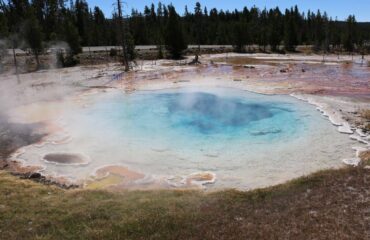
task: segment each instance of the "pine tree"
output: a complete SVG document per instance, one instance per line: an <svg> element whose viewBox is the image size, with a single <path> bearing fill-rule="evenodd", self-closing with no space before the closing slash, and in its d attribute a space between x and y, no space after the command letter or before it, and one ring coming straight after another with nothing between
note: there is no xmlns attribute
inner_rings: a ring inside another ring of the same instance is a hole
<svg viewBox="0 0 370 240"><path fill-rule="evenodd" d="M0 74L3 70L3 62L4 58L8 55L8 47L5 41L1 40L0 41Z"/></svg>
<svg viewBox="0 0 370 240"><path fill-rule="evenodd" d="M164 27L163 27L165 20L164 22L163 11L163 7L161 2L159 2L158 5L156 14L157 18L157 31L155 35L155 43L158 49L157 56L158 59L163 59L164 57L163 44L164 46Z"/></svg>
<svg viewBox="0 0 370 240"><path fill-rule="evenodd" d="M157 9L154 3L146 7L143 11L133 10L131 16L123 19L123 31L133 44L152 45L157 45L159 50L159 56L163 55L162 46L167 44L167 49L176 49L176 56L186 48L185 42L198 45L209 44L234 45L237 51L244 51L244 46L257 45L264 49L269 44L272 51L277 51L282 42L286 50L294 51L296 46L304 44L316 46L314 49L327 51L331 48L338 50L343 46L347 51L360 50L365 43L370 40L370 24L365 23L357 26L354 16L350 16L345 23L337 20L333 21L325 14L308 11L306 15L300 13L297 6L287 9L284 14L277 8L268 10L255 7L249 9L245 7L241 10L226 11L214 9L209 10L197 2L192 12L186 6L184 16L171 16L172 6L167 7L158 2ZM9 36L24 35L24 27L29 26L30 18L29 12L32 8L42 34L41 40L45 42L67 41L71 46L71 52L77 55L81 46L102 45L121 45L119 30L116 25L118 17L117 13L107 19L98 7L90 7L87 0L69 0L70 6L65 6L66 0L0 0L0 39ZM20 46L16 44L10 45L15 48ZM172 57L172 52L168 51Z"/></svg>
<svg viewBox="0 0 370 240"><path fill-rule="evenodd" d="M196 21L195 27L196 35L196 39L198 46L198 54L200 54L200 46L202 42L202 34L203 36L202 29L202 19L203 15L202 13L201 4L198 2L196 2L196 5L194 10L195 16L195 23Z"/></svg>
<svg viewBox="0 0 370 240"><path fill-rule="evenodd" d="M0 12L0 40L8 36L9 32L8 25L8 21L4 13L2 12Z"/></svg>
<svg viewBox="0 0 370 240"><path fill-rule="evenodd" d="M168 6L169 16L169 17L166 29L166 39L165 37L166 48L169 52L171 56L171 58L175 59L179 59L183 56L183 51L187 49L187 45L183 34L182 26L179 20L179 17L176 11L174 6L170 5Z"/></svg>
<svg viewBox="0 0 370 240"><path fill-rule="evenodd" d="M91 19L88 4L85 0L76 0L75 5L75 12L78 31L82 41L83 46L90 46L92 37L91 36L92 32L91 25Z"/></svg>
<svg viewBox="0 0 370 240"><path fill-rule="evenodd" d="M340 48L341 43L341 39L340 30L338 25L338 21L337 19L334 21L330 20L329 25L329 35L330 41L329 41L332 45L334 49L335 50L339 50Z"/></svg>
<svg viewBox="0 0 370 240"><path fill-rule="evenodd" d="M277 8L273 10L270 10L269 15L269 20L270 22L268 30L268 41L270 45L272 51L277 51L278 47L280 44L282 40L281 31L282 33L282 15L279 9L280 8Z"/></svg>
<svg viewBox="0 0 370 240"><path fill-rule="evenodd" d="M356 17L351 15L347 18L345 31L344 33L342 43L343 41L343 45L346 51L351 52L353 52L355 49L355 45L357 42L357 23L355 18Z"/></svg>
<svg viewBox="0 0 370 240"><path fill-rule="evenodd" d="M136 44L145 45L149 44L149 39L147 33L148 31L145 29L147 28L144 17L136 10L132 10L130 22L130 27L132 30L132 34Z"/></svg>
<svg viewBox="0 0 370 240"><path fill-rule="evenodd" d="M37 69L40 69L40 65L39 56L42 53L43 49L43 44L42 39L43 41L43 35L42 30L36 17L35 16L33 9L30 9L29 16L24 27L24 37L32 51L35 57L37 65Z"/></svg>
<svg viewBox="0 0 370 240"><path fill-rule="evenodd" d="M247 40L246 34L247 26L246 24L241 23L237 23L234 25L233 34L233 43L234 51L240 53L246 52L245 51L245 47Z"/></svg>
<svg viewBox="0 0 370 240"><path fill-rule="evenodd" d="M134 61L136 57L136 55L135 44L134 39L129 31L126 34L126 48L127 56L129 61Z"/></svg>
<svg viewBox="0 0 370 240"><path fill-rule="evenodd" d="M260 17L260 21L259 26L260 24L259 35L259 42L258 40L259 45L263 47L263 51L266 52L266 46L268 43L268 18L267 11L265 8L261 13Z"/></svg>
<svg viewBox="0 0 370 240"><path fill-rule="evenodd" d="M289 51L295 51L295 48L298 43L297 38L297 28L296 23L294 20L293 10L289 11L287 8L285 15L284 30L284 45L286 50Z"/></svg>
<svg viewBox="0 0 370 240"><path fill-rule="evenodd" d="M95 46L107 45L106 36L106 20L103 12L99 7L95 7L94 9L93 16L93 25L92 44Z"/></svg>
<svg viewBox="0 0 370 240"><path fill-rule="evenodd" d="M65 41L68 43L70 50L69 54L74 55L75 55L82 52L82 50L80 42L80 37L78 33L78 31L76 27L71 20L67 19L65 23L64 22L65 28L64 34L65 38Z"/></svg>
<svg viewBox="0 0 370 240"><path fill-rule="evenodd" d="M323 17L318 9L316 16L315 17L313 33L314 45L314 50L317 51L324 48L323 47L325 38L325 30L324 26L325 16L326 15L325 13Z"/></svg>

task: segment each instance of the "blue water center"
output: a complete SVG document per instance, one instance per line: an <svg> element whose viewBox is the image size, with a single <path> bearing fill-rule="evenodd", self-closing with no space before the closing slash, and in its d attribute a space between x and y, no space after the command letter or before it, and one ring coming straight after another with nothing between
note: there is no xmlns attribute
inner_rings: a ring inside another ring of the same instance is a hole
<svg viewBox="0 0 370 240"><path fill-rule="evenodd" d="M89 108L89 117L88 121L109 131L120 132L126 137L131 137L133 142L147 135L151 141L151 145L163 145L163 148L176 147L174 143L182 143L181 148L190 150L202 144L204 148L211 148L216 145L220 146L226 141L240 141L252 143L263 141L271 141L292 138L294 134L298 134L307 127L306 106L290 97L284 96L268 96L239 90L211 88L206 90L199 89L164 90L158 91L138 92L127 95L118 92L115 96L108 95L107 99L100 99L97 104Z"/></svg>
<svg viewBox="0 0 370 240"><path fill-rule="evenodd" d="M163 94L159 97L171 100L166 104L169 111L168 116L175 127L180 127L191 128L195 131L205 134L234 133L236 131L253 126L253 122L256 122L269 119L272 120L277 117L282 117L286 114L293 115L293 110L288 108L287 106L279 106L275 104L267 103L257 103L253 101L244 100L239 98L230 98L219 96L215 94L198 92L192 93ZM275 129L277 128L274 126L270 129ZM278 133L274 130L273 133Z"/></svg>

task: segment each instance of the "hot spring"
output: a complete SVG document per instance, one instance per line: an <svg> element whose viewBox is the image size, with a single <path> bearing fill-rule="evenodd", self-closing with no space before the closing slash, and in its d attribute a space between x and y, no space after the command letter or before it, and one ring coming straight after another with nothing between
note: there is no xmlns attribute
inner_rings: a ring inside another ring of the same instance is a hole
<svg viewBox="0 0 370 240"><path fill-rule="evenodd" d="M312 106L289 96L275 95L263 95L239 90L224 88L185 88L178 89L151 91L138 91L127 95L117 90L91 96L86 107L75 105L53 119L63 127L63 133L51 134L45 143L28 146L18 157L27 165L40 165L46 175L62 176L72 181L80 182L90 178L103 168L124 167L145 176L132 179L131 185L149 185L154 182L179 187L186 185L190 177L201 178L208 174L212 179L206 178L209 188L230 188L247 189L272 185L319 170L341 166L341 159L353 156L350 140L347 135L339 133L333 125ZM115 171L108 171L106 175Z"/></svg>

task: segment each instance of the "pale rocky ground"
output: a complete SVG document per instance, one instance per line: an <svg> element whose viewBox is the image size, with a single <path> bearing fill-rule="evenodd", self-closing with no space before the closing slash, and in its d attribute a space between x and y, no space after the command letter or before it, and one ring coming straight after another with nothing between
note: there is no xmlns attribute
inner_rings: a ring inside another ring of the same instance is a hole
<svg viewBox="0 0 370 240"><path fill-rule="evenodd" d="M191 57L181 61L162 60L154 61L138 61L132 72L126 73L122 72L122 66L118 63L110 63L102 65L86 66L80 66L71 68L46 70L19 75L19 84L16 76L11 73L0 75L0 116L8 116L15 108L40 102L68 101L90 93L103 92L108 88L116 88L126 92L169 88L207 86L215 86L236 88L266 94L289 94L317 106L339 130L362 142L358 152L369 149L369 135L361 130L365 121L361 116L361 112L370 108L370 77L369 56L362 60L360 56L352 56L292 55L262 54L230 54L204 55L200 57L201 65L186 65L191 61ZM49 120L48 116L54 113L39 112L35 115L20 123L36 123ZM354 159L348 159L346 164L355 164L359 161L354 154ZM48 128L46 132L52 130Z"/></svg>

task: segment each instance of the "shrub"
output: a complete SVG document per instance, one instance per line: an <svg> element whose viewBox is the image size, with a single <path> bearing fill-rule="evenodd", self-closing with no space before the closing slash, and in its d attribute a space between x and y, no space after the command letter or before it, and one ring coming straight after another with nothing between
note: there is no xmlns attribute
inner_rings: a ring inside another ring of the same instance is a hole
<svg viewBox="0 0 370 240"><path fill-rule="evenodd" d="M76 56L69 54L65 57L64 61L64 65L62 66L67 67L71 67L76 66L79 62L78 58Z"/></svg>
<svg viewBox="0 0 370 240"><path fill-rule="evenodd" d="M113 48L110 49L110 55L109 53L110 57L116 57L118 53L117 54L117 49Z"/></svg>
<svg viewBox="0 0 370 240"><path fill-rule="evenodd" d="M57 62L57 66L58 68L67 67L71 67L76 66L79 62L79 61L76 57L70 53L65 56L63 52L62 51L58 51L56 54Z"/></svg>

